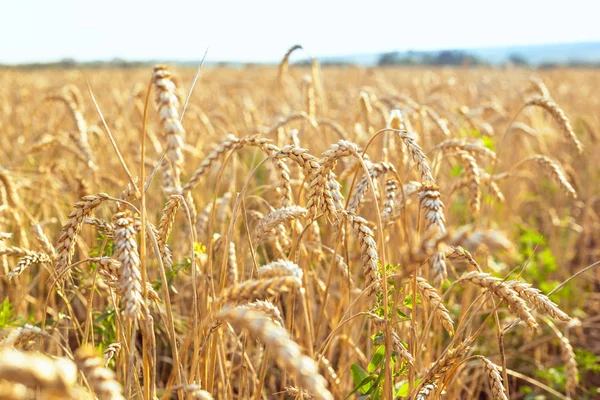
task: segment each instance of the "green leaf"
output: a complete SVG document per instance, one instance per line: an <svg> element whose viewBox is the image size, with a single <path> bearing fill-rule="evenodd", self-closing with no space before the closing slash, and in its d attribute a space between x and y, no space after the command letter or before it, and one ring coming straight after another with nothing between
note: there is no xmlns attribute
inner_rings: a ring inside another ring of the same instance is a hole
<svg viewBox="0 0 600 400"><path fill-rule="evenodd" d="M397 307L396 312L400 320L408 320L411 318L404 313L398 308Z"/></svg>
<svg viewBox="0 0 600 400"><path fill-rule="evenodd" d="M373 372L380 366L384 359L385 355L385 346L381 344L376 350L372 357L367 369L368 372L371 373Z"/></svg>
<svg viewBox="0 0 600 400"><path fill-rule="evenodd" d="M380 385L384 378L384 372L385 371L381 370L376 380L371 386L371 387L368 392L364 393L367 394L371 394L375 396L373 398L380 395L381 390Z"/></svg>
<svg viewBox="0 0 600 400"><path fill-rule="evenodd" d="M359 391L362 393L367 393L371 388L373 383L376 379L376 375L369 375L363 368L356 364L352 364L351 369L351 375L353 382L355 386L353 390L347 395L345 399L347 399L355 393Z"/></svg>
<svg viewBox="0 0 600 400"><path fill-rule="evenodd" d="M413 308L413 302L412 295L407 295L404 300L404 305L410 309L412 310ZM420 300L419 296L417 294L416 304L417 306L421 303Z"/></svg>
<svg viewBox="0 0 600 400"><path fill-rule="evenodd" d="M493 151L495 150L495 146L494 142L492 138L487 136L483 136L481 139L483 143L484 147L488 148L488 149Z"/></svg>
<svg viewBox="0 0 600 400"><path fill-rule="evenodd" d="M13 313L13 309L12 305L9 300L7 296L0 306L0 329L9 325L12 319Z"/></svg>
<svg viewBox="0 0 600 400"><path fill-rule="evenodd" d="M394 395L395 398L402 397L408 397L409 393L409 383L410 382L406 381L399 387ZM422 379L418 379L417 381L416 379L414 386L418 386L421 380Z"/></svg>
<svg viewBox="0 0 600 400"><path fill-rule="evenodd" d="M452 177L456 177L460 176L463 170L463 168L461 165L457 165L451 169L450 174Z"/></svg>

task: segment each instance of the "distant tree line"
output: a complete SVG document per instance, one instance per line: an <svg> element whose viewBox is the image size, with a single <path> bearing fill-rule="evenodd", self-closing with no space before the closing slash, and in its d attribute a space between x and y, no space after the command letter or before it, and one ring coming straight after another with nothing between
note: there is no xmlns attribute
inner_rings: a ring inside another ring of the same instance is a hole
<svg viewBox="0 0 600 400"><path fill-rule="evenodd" d="M486 66L491 65L488 61L461 50L446 50L437 52L387 52L380 55L376 64L380 66L409 66L413 65L438 66ZM39 62L13 65L6 65L0 64L0 68L36 69L47 68L65 69L74 68L135 68L146 67L164 63L185 66L197 66L199 61L167 61L163 60L131 61L117 58L109 61L95 61L79 62L69 57L56 62L44 63ZM564 63L547 62L535 65L531 65L524 56L517 54L510 54L503 64L512 66L525 67L532 67L542 69L550 69L559 67L588 68L600 68L600 63L575 60ZM262 64L231 62L212 62L205 65L216 67L248 67L266 65ZM341 67L354 64L351 62L327 60L323 60L320 65L327 66L337 66ZM293 65L304 66L310 66L312 61L308 59L296 61Z"/></svg>
<svg viewBox="0 0 600 400"><path fill-rule="evenodd" d="M440 66L444 65L459 66L467 66L486 65L486 62L466 52L457 50L446 50L435 53L411 52L406 53L394 52L390 52L384 53L380 56L377 64L380 66L399 65L425 65Z"/></svg>

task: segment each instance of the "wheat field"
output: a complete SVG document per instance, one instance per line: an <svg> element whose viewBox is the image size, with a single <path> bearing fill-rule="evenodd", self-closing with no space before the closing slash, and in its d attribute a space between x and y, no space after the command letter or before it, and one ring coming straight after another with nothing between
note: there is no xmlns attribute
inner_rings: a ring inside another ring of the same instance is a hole
<svg viewBox="0 0 600 400"><path fill-rule="evenodd" d="M598 143L600 74L595 70L456 69L325 67L288 65L289 52L278 67L202 68L192 92L197 70L169 65L136 69L0 69L0 275L0 399L96 398L101 399L439 399L597 399L600 374L598 270L600 230Z"/></svg>

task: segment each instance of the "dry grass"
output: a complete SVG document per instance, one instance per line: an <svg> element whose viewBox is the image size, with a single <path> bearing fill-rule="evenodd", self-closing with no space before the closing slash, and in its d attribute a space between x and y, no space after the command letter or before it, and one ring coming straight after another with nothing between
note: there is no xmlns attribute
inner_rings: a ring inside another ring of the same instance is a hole
<svg viewBox="0 0 600 400"><path fill-rule="evenodd" d="M403 398L522 398L524 391L549 398L596 398L593 354L600 354L600 331L597 326L599 274L592 268L564 285L559 285L600 257L600 214L598 166L597 72L582 70L544 71L530 81L531 71L321 68L316 60L307 68L289 64L294 45L276 67L205 69L184 113L182 106L195 71L162 66L127 70L51 71L0 70L0 126L3 135L0 150L0 398L85 398L322 399L355 398L372 388L371 397L390 398L397 389ZM87 79L105 120L105 127L84 85ZM372 376L358 389L358 371Z"/></svg>

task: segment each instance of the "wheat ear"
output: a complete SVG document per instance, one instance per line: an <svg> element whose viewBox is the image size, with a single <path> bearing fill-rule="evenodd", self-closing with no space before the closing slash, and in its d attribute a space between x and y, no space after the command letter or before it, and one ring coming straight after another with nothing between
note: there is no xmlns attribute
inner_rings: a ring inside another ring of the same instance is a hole
<svg viewBox="0 0 600 400"><path fill-rule="evenodd" d="M50 256L50 258L55 259L56 257L56 252L53 246L48 238L43 231L39 223L35 223L33 226L34 236L37 242L40 249L44 252Z"/></svg>
<svg viewBox="0 0 600 400"><path fill-rule="evenodd" d="M368 188L369 180L367 176L363 175L360 181L357 183L354 194L348 206L348 210L352 212L357 212L359 206L361 201L365 195ZM372 181L375 182L377 178L378 178L389 172L390 173L395 173L397 172L395 168L391 163L385 162L373 164L369 167L369 175Z"/></svg>
<svg viewBox="0 0 600 400"><path fill-rule="evenodd" d="M425 302L436 315L446 330L452 335L454 331L453 321L448 310L444 305L441 298L436 290L422 277L417 277L417 289L421 294Z"/></svg>
<svg viewBox="0 0 600 400"><path fill-rule="evenodd" d="M221 302L248 301L271 296L289 291L292 289L302 287L302 280L296 276L291 276L278 276L270 278L246 280L235 285L227 287L222 294L220 298Z"/></svg>
<svg viewBox="0 0 600 400"><path fill-rule="evenodd" d="M39 336L49 336L47 332L35 326L29 324L25 324L24 326L11 330L9 334L5 338L0 341L0 348L6 346L17 347L25 344L29 342Z"/></svg>
<svg viewBox="0 0 600 400"><path fill-rule="evenodd" d="M473 215L476 216L479 214L481 206L481 182L479 168L474 157L465 152L459 152L457 155L465 169L465 179L468 183L469 195L469 207Z"/></svg>
<svg viewBox="0 0 600 400"><path fill-rule="evenodd" d="M117 343L112 343L108 345L107 349L103 352L104 356L104 358L105 368L109 363L112 358L118 355L121 350L122 346L121 343L115 342Z"/></svg>
<svg viewBox="0 0 600 400"><path fill-rule="evenodd" d="M549 175L552 180L564 190L567 194L573 198L577 198L577 194L575 190L569 182L565 176L562 170L558 164L554 161L548 157L543 155L534 155L527 158L521 161L518 165L523 164L527 162L533 161L537 163L543 171Z"/></svg>
<svg viewBox="0 0 600 400"><path fill-rule="evenodd" d="M265 216L259 223L256 228L254 233L253 240L254 243L259 243L264 240L271 231L284 222L298 219L298 218L306 216L308 211L302 207L296 206L289 206L274 211Z"/></svg>
<svg viewBox="0 0 600 400"><path fill-rule="evenodd" d="M119 275L119 284L123 310L124 314L127 318L136 319L140 313L143 301L142 294L140 265L140 261L134 227L134 221L130 211L116 213L113 217L115 252L118 260L121 264Z"/></svg>
<svg viewBox="0 0 600 400"><path fill-rule="evenodd" d="M517 281L507 281L508 285L518 293L520 297L528 302L532 307L536 307L544 312L554 319L565 322L571 321L571 318L564 312L553 302L538 289L533 287L528 283Z"/></svg>
<svg viewBox="0 0 600 400"><path fill-rule="evenodd" d="M122 394L122 390L121 386L115 379L113 372L103 366L103 359L99 357L91 346L83 346L78 349L75 354L75 361L78 367L86 378L91 388L100 400L124 400L125 398Z"/></svg>
<svg viewBox="0 0 600 400"><path fill-rule="evenodd" d="M17 276L23 273L25 269L26 269L33 264L41 263L52 264L52 259L47 253L30 252L22 257L17 264L13 270L7 275L8 279L12 279Z"/></svg>
<svg viewBox="0 0 600 400"><path fill-rule="evenodd" d="M296 44L289 48L280 62L278 69L278 79L282 84L283 82L284 76L287 74L289 66L289 59L292 53L297 50L303 49L302 45Z"/></svg>
<svg viewBox="0 0 600 400"><path fill-rule="evenodd" d="M316 399L325 400L333 400L333 395L326 389L326 380L319 374L317 365L314 360L302 354L299 346L290 337L287 331L273 323L271 318L260 312L241 307L223 309L215 316L220 320L225 320L239 329L243 328L247 329L251 336L258 338L271 348L279 365L293 374L303 388L314 394Z"/></svg>
<svg viewBox="0 0 600 400"><path fill-rule="evenodd" d="M484 146L480 143L476 143L468 142L464 140L456 139L449 139L443 141L434 147L445 152L452 151L463 151L468 153L473 156L477 155L481 156L490 160L496 160L496 153Z"/></svg>
<svg viewBox="0 0 600 400"><path fill-rule="evenodd" d="M535 329L539 326L532 315L530 310L524 300L520 298L518 293L505 282L498 278L493 277L489 274L472 271L460 277L458 281L467 281L479 286L487 289L500 298L506 301L509 307L518 315L520 319L526 322L527 326L531 329Z"/></svg>
<svg viewBox="0 0 600 400"><path fill-rule="evenodd" d="M436 392L437 388L437 383L433 381L424 385L421 389L417 394L415 400L426 400L430 399L432 395Z"/></svg>
<svg viewBox="0 0 600 400"><path fill-rule="evenodd" d="M162 166L163 170L163 186L167 191L179 187L184 158L183 152L185 132L179 120L179 101L176 94L176 86L173 81L171 73L166 66L156 66L153 71L152 80L155 87L155 101L159 114L162 127L166 135L166 157L163 162Z"/></svg>
<svg viewBox="0 0 600 400"><path fill-rule="evenodd" d="M75 385L77 377L77 370L75 365L71 361L64 359L54 359L41 354L27 353L8 348L0 349L0 375L2 379L14 383L18 383L45 395L52 395L64 398L70 398L71 391Z"/></svg>
<svg viewBox="0 0 600 400"><path fill-rule="evenodd" d="M97 193L99 194L83 197L81 201L77 202L68 217L67 221L63 227L56 246L57 259L56 260L56 269L58 274L62 274L63 272L67 271L71 263L72 257L75 251L76 240L81 230L84 220L89 217L93 210L110 197L104 193Z"/></svg>
<svg viewBox="0 0 600 400"><path fill-rule="evenodd" d="M425 213L424 216L426 223L426 233L442 234L446 234L445 219L443 210L444 205L441 199L441 195L439 191L439 187L430 180L419 188L419 196L421 207ZM447 268L445 260L445 256L443 252L438 252L430 258L429 263L434 276L434 281L438 286L447 276Z"/></svg>
<svg viewBox="0 0 600 400"><path fill-rule="evenodd" d="M366 280L365 285L368 286L374 284L371 293L375 293L380 289L381 283L381 277L378 264L379 262L378 253L373 231L369 228L365 219L349 211L342 211L350 223L354 231L357 236L357 240L361 250L361 255L363 266L363 272Z"/></svg>
<svg viewBox="0 0 600 400"><path fill-rule="evenodd" d="M577 137L568 118L562 109L549 97L537 96L530 99L525 103L524 107L531 106L538 106L549 112L551 115L559 125L565 137L576 147L577 151L581 154L583 150L583 146Z"/></svg>
<svg viewBox="0 0 600 400"><path fill-rule="evenodd" d="M578 374L578 366L573 348L568 338L560 333L558 330L554 329L557 336L558 336L561 350L561 358L564 364L565 369L567 394L572 397L576 395L576 391L579 379Z"/></svg>
<svg viewBox="0 0 600 400"><path fill-rule="evenodd" d="M193 383L189 384L176 385L172 388L175 390L180 390L189 395L191 399L208 400L213 400L212 395L207 391L202 389L201 385Z"/></svg>
<svg viewBox="0 0 600 400"><path fill-rule="evenodd" d="M484 357L480 356L481 361L483 362L490 386L492 392L492 396L494 400L509 400L504 386L502 382L500 367L490 361Z"/></svg>

